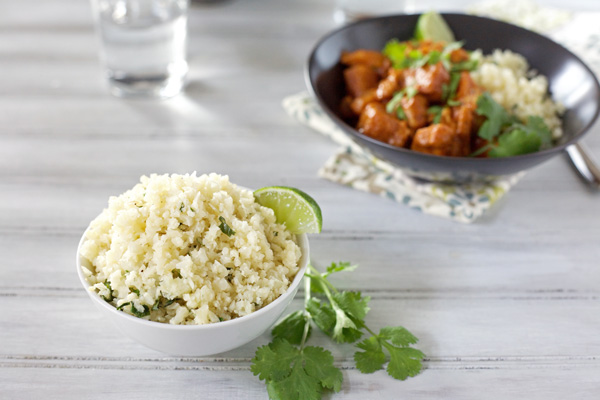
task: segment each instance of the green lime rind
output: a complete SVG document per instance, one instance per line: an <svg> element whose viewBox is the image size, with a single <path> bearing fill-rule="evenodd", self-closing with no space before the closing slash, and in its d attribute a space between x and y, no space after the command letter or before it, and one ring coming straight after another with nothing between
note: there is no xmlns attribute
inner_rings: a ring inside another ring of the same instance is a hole
<svg viewBox="0 0 600 400"><path fill-rule="evenodd" d="M265 207L271 208L274 212L278 223L284 224L289 231L295 234L312 233L320 233L322 228L322 216L320 207L314 199L304 192L296 188L281 186L272 186L259 189L254 192L254 197L259 204Z"/></svg>
<svg viewBox="0 0 600 400"><path fill-rule="evenodd" d="M421 15L417 22L414 35L416 40L423 40L442 41L450 43L455 41L455 37L452 31L446 22L440 14L434 11L430 11Z"/></svg>

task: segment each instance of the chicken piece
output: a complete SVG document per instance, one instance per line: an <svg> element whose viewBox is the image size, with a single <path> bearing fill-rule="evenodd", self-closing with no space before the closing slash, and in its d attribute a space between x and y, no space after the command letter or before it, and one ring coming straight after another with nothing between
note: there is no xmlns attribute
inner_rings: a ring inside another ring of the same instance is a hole
<svg viewBox="0 0 600 400"><path fill-rule="evenodd" d="M382 101L391 98L394 94L396 92L400 90L403 79L403 73L401 69L390 68L385 79L381 80L378 85L376 95L377 93L377 99Z"/></svg>
<svg viewBox="0 0 600 400"><path fill-rule="evenodd" d="M351 96L348 95L343 97L340 103L339 110L339 112L343 119L346 120L351 119L355 117L355 114L352 109L351 106L353 99Z"/></svg>
<svg viewBox="0 0 600 400"><path fill-rule="evenodd" d="M414 134L414 130L409 127L406 121L401 120L399 123L399 128L395 133L388 141L388 143L394 146L399 147L404 147L408 148L411 139Z"/></svg>
<svg viewBox="0 0 600 400"><path fill-rule="evenodd" d="M344 77L348 94L349 94L353 97L357 97L363 95L367 90L376 88L378 84L379 78L377 72L371 67L364 65L354 65L344 70Z"/></svg>
<svg viewBox="0 0 600 400"><path fill-rule="evenodd" d="M401 101L401 105L404 112L405 113L408 126L414 129L418 129L428 124L427 111L429 104L427 100L422 94L417 94L410 98L404 97Z"/></svg>
<svg viewBox="0 0 600 400"><path fill-rule="evenodd" d="M470 152L470 139L466 141L463 136L458 134L452 129L446 125L440 124L435 124L417 130L414 136L411 147L412 150L436 155L447 156L467 156Z"/></svg>
<svg viewBox="0 0 600 400"><path fill-rule="evenodd" d="M431 40L426 39L424 40L420 40L416 43L412 43L411 41L407 42L408 47L409 51L414 49L421 51L424 55L434 51L442 52L445 46L445 43L440 41L435 42Z"/></svg>
<svg viewBox="0 0 600 400"><path fill-rule="evenodd" d="M375 102L366 105L359 118L357 129L366 135L380 141L392 144L399 147L404 147L411 139L413 132L408 126L406 121L401 121L387 113L383 104Z"/></svg>
<svg viewBox="0 0 600 400"><path fill-rule="evenodd" d="M472 131L473 121L473 108L467 105L465 106L458 106L453 109L453 116L456 123L456 132L460 135L464 136L469 137Z"/></svg>
<svg viewBox="0 0 600 400"><path fill-rule="evenodd" d="M406 71L405 87L413 86L431 102L440 102L442 99L444 85L449 83L450 79L450 75L441 62L434 65L427 65L423 67L414 69L410 69Z"/></svg>
<svg viewBox="0 0 600 400"><path fill-rule="evenodd" d="M386 63L386 59L389 64L389 60L380 52L374 50L361 49L351 52L343 52L341 56L340 60L342 64L350 66L359 65L363 65L371 67L375 69L381 69Z"/></svg>
<svg viewBox="0 0 600 400"><path fill-rule="evenodd" d="M453 50L450 54L450 61L453 63L458 63L462 62L467 61L470 59L469 54L466 50L462 48L460 48Z"/></svg>
<svg viewBox="0 0 600 400"><path fill-rule="evenodd" d="M456 95L456 99L460 101L464 105L469 104L476 108L476 103L478 98L481 94L482 90L473 80L469 72L463 70L460 75L460 79L457 88Z"/></svg>
<svg viewBox="0 0 600 400"><path fill-rule="evenodd" d="M362 113L367 104L378 100L376 94L376 89L369 89L360 96L353 99L351 103L350 102L350 107L353 113L358 116Z"/></svg>
<svg viewBox="0 0 600 400"><path fill-rule="evenodd" d="M440 119L439 123L445 125L449 127L454 131L456 130L456 123L452 116L452 112L450 108L445 106L442 110Z"/></svg>

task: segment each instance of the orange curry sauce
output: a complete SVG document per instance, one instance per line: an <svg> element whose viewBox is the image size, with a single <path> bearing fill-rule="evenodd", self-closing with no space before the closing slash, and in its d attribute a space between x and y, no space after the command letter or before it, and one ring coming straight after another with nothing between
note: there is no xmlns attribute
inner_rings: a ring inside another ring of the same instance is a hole
<svg viewBox="0 0 600 400"><path fill-rule="evenodd" d="M446 156L467 156L477 149L483 146L485 141L477 136L477 132L484 118L476 113L478 96L484 91L472 80L470 73L465 70L458 72L460 77L451 98L444 98L446 87L450 85L451 75L442 62L430 63L418 67L394 68L389 58L377 51L360 49L352 52L344 52L340 60L344 67L343 73L346 86L346 94L341 103L341 114L358 130L364 134L382 142L420 152ZM446 44L442 42L420 41L408 41L406 45L406 54L416 49L425 56L432 51L442 52ZM449 61L454 64L469 60L469 53L461 48L449 52ZM411 87L411 92L394 103L391 110L388 104L394 95Z"/></svg>

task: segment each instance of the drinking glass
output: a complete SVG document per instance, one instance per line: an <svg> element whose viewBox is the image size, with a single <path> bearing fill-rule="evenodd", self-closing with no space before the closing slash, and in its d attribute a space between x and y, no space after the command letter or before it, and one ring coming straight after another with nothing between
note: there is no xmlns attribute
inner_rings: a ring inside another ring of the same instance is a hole
<svg viewBox="0 0 600 400"><path fill-rule="evenodd" d="M95 23L100 40L100 57L106 72L111 93L120 97L146 97L167 98L178 94L183 88L188 68L186 59L187 17L189 0L91 0Z"/></svg>
<svg viewBox="0 0 600 400"><path fill-rule="evenodd" d="M405 12L406 3L412 3L413 0L336 0L336 7L334 13L334 19L336 23L343 24L355 21L361 19L380 15L393 14L397 14Z"/></svg>

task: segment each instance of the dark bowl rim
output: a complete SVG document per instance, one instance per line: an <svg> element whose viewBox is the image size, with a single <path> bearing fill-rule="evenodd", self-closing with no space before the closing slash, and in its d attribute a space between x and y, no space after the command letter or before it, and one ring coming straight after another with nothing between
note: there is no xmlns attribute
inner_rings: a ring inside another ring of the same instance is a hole
<svg viewBox="0 0 600 400"><path fill-rule="evenodd" d="M345 30L350 30L359 25L371 23L375 20L393 19L418 16L423 13L412 13L408 14L394 14L372 17L359 20L331 30L321 37L314 45L305 64L304 73L304 80L311 96L316 99L320 106L335 123L343 130L363 140L373 143L378 146L400 153L432 160L458 160L472 164L496 163L502 160L514 160L541 157L556 153L577 142L590 130L600 115L600 106L596 108L593 118L575 134L572 138L565 142L536 152L513 156L495 158L461 157L444 156L418 152L413 151L409 149L398 147L382 142L363 134L348 124L329 109L315 89L310 72L317 51L323 43L331 37ZM540 40L549 42L561 48L571 56L575 61L579 62L592 77L600 100L600 83L597 76L587 64L579 57L561 44L537 32L503 21L491 18L463 13L455 13L441 12L441 17L454 16L467 17L483 21L489 21L536 36ZM364 149L362 145L358 145Z"/></svg>

